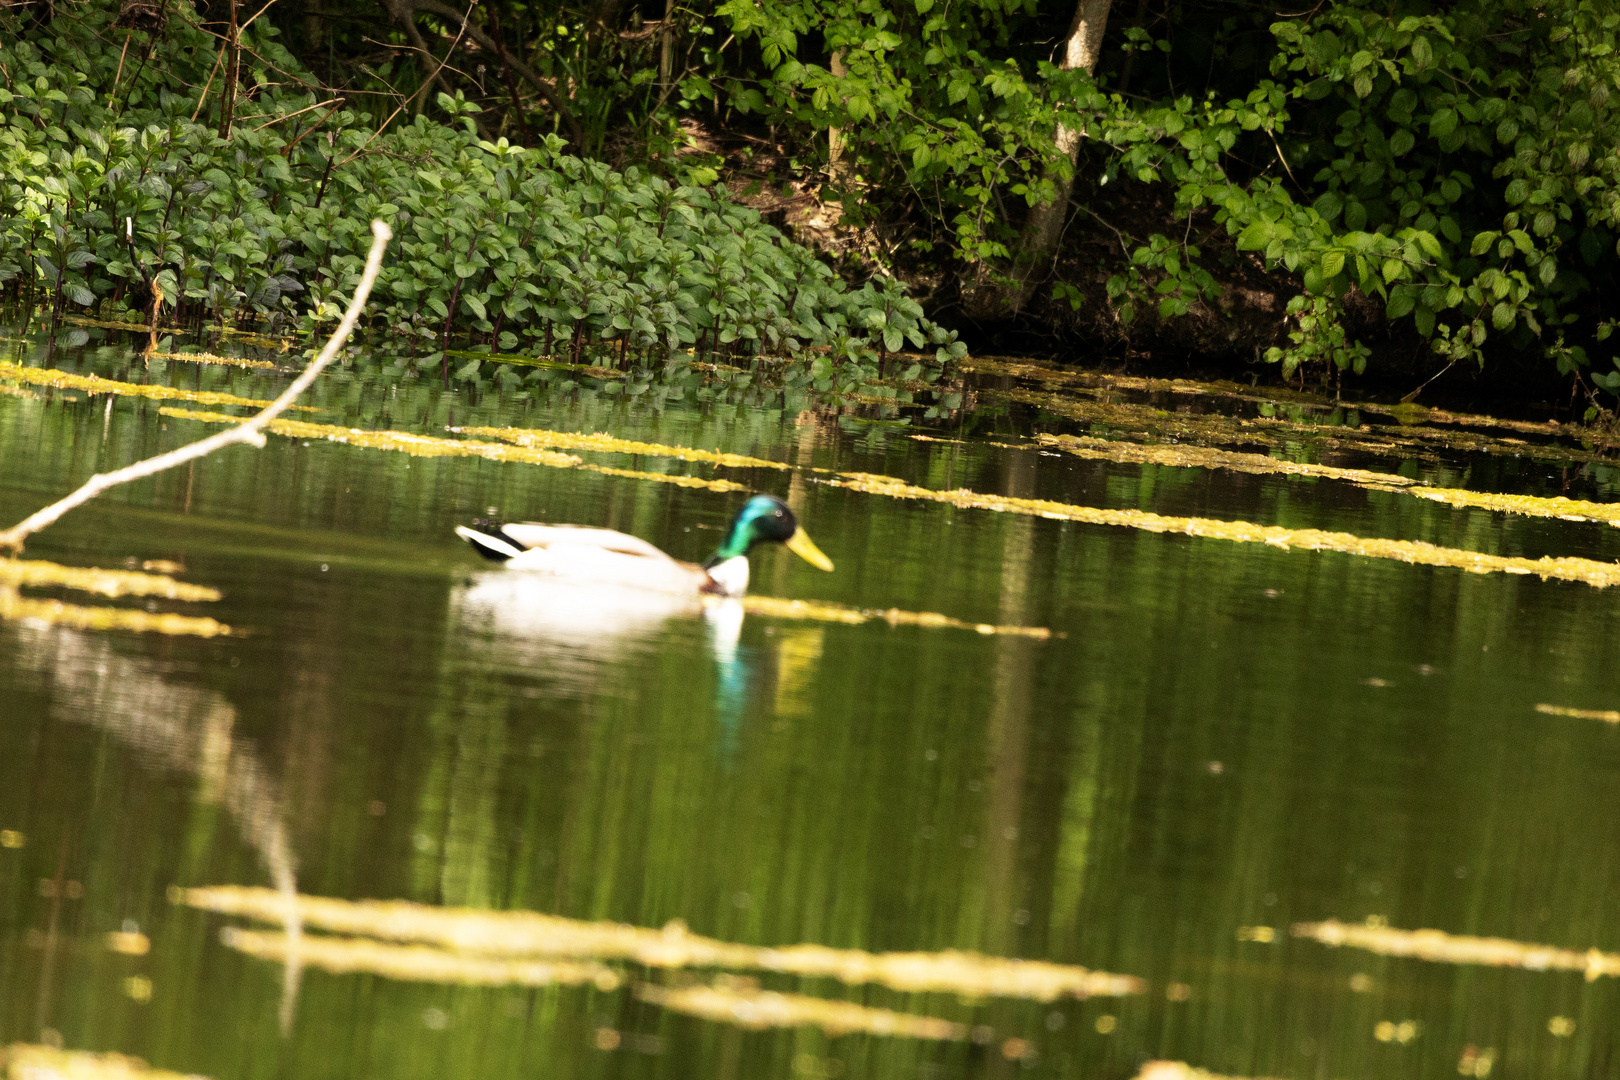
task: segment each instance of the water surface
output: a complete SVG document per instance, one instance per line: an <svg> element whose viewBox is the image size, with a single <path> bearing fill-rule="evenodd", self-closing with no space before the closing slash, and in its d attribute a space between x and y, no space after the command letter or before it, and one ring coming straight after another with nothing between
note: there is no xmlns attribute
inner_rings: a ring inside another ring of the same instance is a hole
<svg viewBox="0 0 1620 1080"><path fill-rule="evenodd" d="M0 621L0 829L0 1038L137 1054L155 1066L212 1077L834 1076L1132 1076L1148 1058L1172 1058L1227 1074L1290 1077L1448 1076L1487 1050L1500 1076L1615 1076L1614 986L1576 974L1424 965L1290 938L1290 923L1331 918L1617 951L1620 724L1538 713L1536 705L1616 709L1617 595L1590 586L1050 520L864 494L822 482L838 472L884 473L923 486L1412 539L1500 554L1620 559L1620 537L1610 527L1462 510L1322 480L1086 461L1039 447L1030 435L1106 428L1005 393L1032 381L988 376L963 387L974 410L827 400L690 374L615 390L589 377L447 390L435 380L344 370L314 388L308 420L449 437L446 426L507 424L731 451L791 464L790 471L715 469L666 458L584 455L623 468L725 478L786 497L838 571L823 575L778 549L754 557L755 592L1051 629L1048 641L872 622L846 625L747 617L733 633L686 612L604 611L567 594L516 606L450 529L479 515L612 526L701 560L744 496L601 474L273 437L112 492L29 541L28 556L83 566L166 560L225 595L217 604L152 606L219 618L237 633L207 640ZM920 994L764 975L762 986L962 1021L974 1038L941 1043L804 1030L753 1032L667 1012L623 989L458 987L306 971L283 1036L283 971L221 945L222 918L169 903L172 885L270 884L280 842L305 894L550 912L775 946L804 942L880 951L963 949L1082 965L1146 979L1142 995L1051 1003ZM36 398L0 397L0 522L10 524L89 476L218 429L158 413L161 401L35 388ZM1607 466L1446 450L1328 455L1305 436L1283 453L1497 491L1611 497ZM118 333L95 331L83 348L13 340L8 360L134 381L271 397L288 375L136 360ZM143 957L108 950L106 933L147 934ZM1144 392L1128 399L1171 413L1186 403Z"/></svg>

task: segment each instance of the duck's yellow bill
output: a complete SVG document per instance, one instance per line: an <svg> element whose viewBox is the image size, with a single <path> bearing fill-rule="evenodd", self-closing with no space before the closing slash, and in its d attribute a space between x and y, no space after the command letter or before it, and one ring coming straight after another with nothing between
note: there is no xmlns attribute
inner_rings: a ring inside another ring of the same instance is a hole
<svg viewBox="0 0 1620 1080"><path fill-rule="evenodd" d="M815 567L824 571L834 571L834 564L811 540L802 528L798 528L786 542L787 548Z"/></svg>

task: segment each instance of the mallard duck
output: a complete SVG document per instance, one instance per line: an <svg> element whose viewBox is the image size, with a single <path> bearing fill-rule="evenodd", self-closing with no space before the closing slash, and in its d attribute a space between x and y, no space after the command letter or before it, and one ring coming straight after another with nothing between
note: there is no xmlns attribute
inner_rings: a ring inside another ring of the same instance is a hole
<svg viewBox="0 0 1620 1080"><path fill-rule="evenodd" d="M702 566L677 560L646 541L617 531L583 526L477 521L472 527L458 526L454 531L485 557L515 569L540 570L572 578L687 595L742 596L749 582L748 552L760 541L779 541L814 567L830 572L834 566L799 526L791 509L781 500L769 495L755 495L737 512L718 550Z"/></svg>

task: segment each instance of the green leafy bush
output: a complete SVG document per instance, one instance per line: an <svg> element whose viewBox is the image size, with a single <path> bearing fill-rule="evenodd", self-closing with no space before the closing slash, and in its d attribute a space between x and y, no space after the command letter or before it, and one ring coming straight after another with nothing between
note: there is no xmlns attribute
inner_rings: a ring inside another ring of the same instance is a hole
<svg viewBox="0 0 1620 1080"><path fill-rule="evenodd" d="M521 346L570 359L688 354L703 358L816 353L860 373L893 351L928 348L935 366L964 351L953 336L926 320L901 283L887 276L852 290L812 253L718 191L676 185L632 167L621 171L566 155L555 135L528 149L476 137L467 101L440 94L438 106L462 119L452 127L421 116L379 133L285 76L299 69L268 28L253 28L245 43L258 93L242 105L229 139L194 119L206 110L205 90L176 94L172 87L207 87L214 46L183 5L133 77L106 14L57 19L49 34L21 35L15 20L0 28L0 102L10 119L0 130L0 278L62 307L127 299L152 287L194 321L273 317L310 330L339 314L359 277L372 217L390 220L398 237L373 294L374 320L432 350L469 338L509 352Z"/></svg>

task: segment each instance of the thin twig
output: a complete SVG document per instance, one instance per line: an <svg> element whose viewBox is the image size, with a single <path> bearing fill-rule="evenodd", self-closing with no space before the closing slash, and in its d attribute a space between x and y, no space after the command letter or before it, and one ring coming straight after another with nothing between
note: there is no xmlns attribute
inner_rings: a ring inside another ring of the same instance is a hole
<svg viewBox="0 0 1620 1080"><path fill-rule="evenodd" d="M216 56L215 63L209 74L208 78L199 97L199 101L191 119L194 123L202 111L214 78L218 71L220 63L224 58L223 47Z"/></svg>
<svg viewBox="0 0 1620 1080"><path fill-rule="evenodd" d="M264 447L263 427L291 405L334 358L354 327L381 268L382 258L392 233L386 222L372 221L374 239L363 274L351 302L324 349L295 381L266 408L240 425L191 444L109 473L95 475L75 492L28 517L13 528L0 532L0 548L19 554L26 537L50 525L71 510L113 486L149 476L238 442Z"/></svg>
<svg viewBox="0 0 1620 1080"><path fill-rule="evenodd" d="M126 35L123 47L120 54L120 58L115 79L109 94L108 109L112 107L116 99L116 89L121 76L122 69L127 52L128 46L133 34Z"/></svg>
<svg viewBox="0 0 1620 1080"><path fill-rule="evenodd" d="M1458 360L1454 357L1447 365L1416 388L1401 398L1400 403L1405 404L1412 403L1427 386L1450 370Z"/></svg>
<svg viewBox="0 0 1620 1080"><path fill-rule="evenodd" d="M320 102L294 112L275 116L265 123L248 130L248 133L256 132L264 128L313 110L327 106L334 110L343 104L345 100L342 96L327 102ZM311 129L318 127L320 122L324 122L324 115ZM237 119L252 119L257 117L242 118Z"/></svg>
<svg viewBox="0 0 1620 1080"><path fill-rule="evenodd" d="M240 32L245 32L253 23L258 18L273 6L276 0L270 0L263 6L240 27Z"/></svg>

